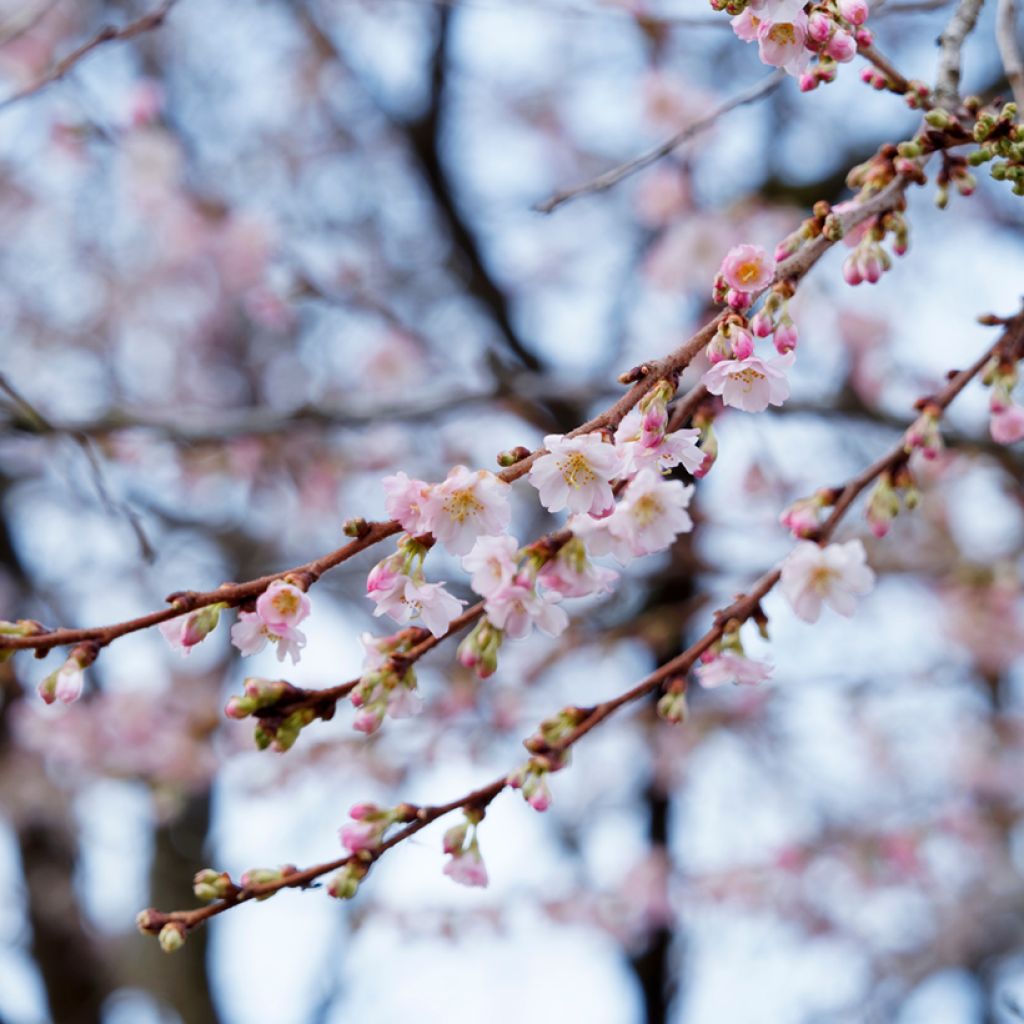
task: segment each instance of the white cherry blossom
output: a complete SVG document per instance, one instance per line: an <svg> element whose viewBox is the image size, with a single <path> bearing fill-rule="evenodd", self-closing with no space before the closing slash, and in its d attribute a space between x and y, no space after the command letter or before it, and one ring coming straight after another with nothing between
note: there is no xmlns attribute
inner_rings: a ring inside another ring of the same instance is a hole
<svg viewBox="0 0 1024 1024"><path fill-rule="evenodd" d="M784 594L798 617L812 623L818 620L823 604L827 604L840 614L848 617L853 615L856 607L856 597L868 593L874 585L875 575L866 562L866 554L862 541L855 539L842 544L831 544L823 548L808 540L798 543L784 561L781 568L781 586Z"/></svg>
<svg viewBox="0 0 1024 1024"><path fill-rule="evenodd" d="M425 522L430 532L454 555L465 555L470 551L478 537L502 534L508 527L511 515L508 497L509 485L486 470L472 471L462 465L452 468L444 482L430 487L424 504Z"/></svg>
<svg viewBox="0 0 1024 1024"><path fill-rule="evenodd" d="M790 390L786 372L793 364L796 356L791 352L766 362L754 355L744 360L724 360L715 364L705 373L702 381L709 393L721 396L725 404L749 412L761 412L770 405L781 406L789 396Z"/></svg>
<svg viewBox="0 0 1024 1024"><path fill-rule="evenodd" d="M607 443L598 431L579 436L549 435L543 440L548 453L540 457L531 468L529 475L530 482L537 488L542 505L550 512L557 512L567 508L574 513L590 512L597 515L611 507L614 500L610 482L620 474L620 454L613 445Z"/></svg>

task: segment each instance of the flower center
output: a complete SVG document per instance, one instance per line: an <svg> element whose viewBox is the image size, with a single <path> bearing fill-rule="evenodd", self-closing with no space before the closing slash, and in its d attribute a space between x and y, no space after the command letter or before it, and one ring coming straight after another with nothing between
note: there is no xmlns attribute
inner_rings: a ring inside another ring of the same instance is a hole
<svg viewBox="0 0 1024 1024"><path fill-rule="evenodd" d="M776 23L771 29L768 34L772 41L781 45L793 45L796 41L796 35L794 25L790 23Z"/></svg>
<svg viewBox="0 0 1024 1024"><path fill-rule="evenodd" d="M765 375L756 369L748 366L743 369L732 374L732 377L745 385L744 390L745 393L750 393L755 384L766 379Z"/></svg>
<svg viewBox="0 0 1024 1024"><path fill-rule="evenodd" d="M281 590L273 597L272 604L276 611L280 613L283 617L288 617L293 615L299 610L299 600L296 594L290 591Z"/></svg>
<svg viewBox="0 0 1024 1024"><path fill-rule="evenodd" d="M639 526L646 527L653 521L664 514L664 505L652 494L645 494L634 504L632 511L632 515Z"/></svg>
<svg viewBox="0 0 1024 1024"><path fill-rule="evenodd" d="M817 592L823 594L830 590L833 581L838 575L836 571L825 566L819 566L812 571L811 578L811 584Z"/></svg>
<svg viewBox="0 0 1024 1024"><path fill-rule="evenodd" d="M444 503L445 512L454 520L459 523L464 522L468 517L476 515L483 510L483 505L476 497L472 489L457 490L447 497Z"/></svg>
<svg viewBox="0 0 1024 1024"><path fill-rule="evenodd" d="M596 475L591 468L583 455L578 452L573 452L558 462L558 466L566 483L574 489L578 489L591 483L596 479Z"/></svg>
<svg viewBox="0 0 1024 1024"><path fill-rule="evenodd" d="M754 281L758 278L760 271L760 265L755 261L749 261L741 264L737 275L744 284L748 284Z"/></svg>

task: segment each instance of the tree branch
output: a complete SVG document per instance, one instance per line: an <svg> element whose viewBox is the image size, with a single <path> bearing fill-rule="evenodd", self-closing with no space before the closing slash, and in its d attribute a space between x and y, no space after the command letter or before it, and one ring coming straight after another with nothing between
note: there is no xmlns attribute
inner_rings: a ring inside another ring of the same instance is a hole
<svg viewBox="0 0 1024 1024"><path fill-rule="evenodd" d="M706 115L690 123L663 142L637 157L615 167L588 181L556 193L548 199L534 205L533 209L542 213L549 214L562 205L578 197L609 189L625 178L647 167L666 156L683 144L713 125L720 117L733 110L756 101L768 95L780 86L787 76L784 71L776 70L754 86L729 99Z"/></svg>
<svg viewBox="0 0 1024 1024"><path fill-rule="evenodd" d="M129 40L161 26L172 8L179 0L163 0L159 7L120 28L108 25L100 29L97 34L57 62L53 67L31 83L23 87L0 102L0 113L22 100L39 92L48 86L62 79L70 72L92 51L110 42Z"/></svg>
<svg viewBox="0 0 1024 1024"><path fill-rule="evenodd" d="M939 37L940 57L936 81L935 95L939 105L949 110L953 110L959 105L960 99L959 93L961 74L961 53L965 40L975 26L984 0L960 0L956 10L947 26Z"/></svg>
<svg viewBox="0 0 1024 1024"><path fill-rule="evenodd" d="M29 636L0 635L0 650L34 649L40 657L55 647L90 641L102 647L121 636L157 625L190 610L222 602L235 607L258 596L271 582L289 576L304 577L311 585L324 573L379 542L402 531L398 521L364 523L364 533L350 543L305 564L242 583L225 584L211 592L184 591L167 597L172 607L117 624L81 629L52 629ZM621 398L593 418L568 432L569 437L600 430L614 430L625 415L659 382L682 372L713 337L724 314L723 310L710 319L690 339L665 358L641 364L619 378L633 384ZM853 199L833 211L841 227L838 238L871 217L900 205L910 179L895 177L886 187L862 200ZM820 234L777 268L772 284L751 296L755 300L777 282L797 283L835 242ZM540 447L515 464L495 475L508 484L524 476L546 450ZM706 392L700 384L677 407L692 411Z"/></svg>
<svg viewBox="0 0 1024 1024"><path fill-rule="evenodd" d="M486 785L447 803L428 807L405 805L410 821L372 851L350 854L305 869L285 871L279 880L242 887L229 897L193 910L164 913L151 908L140 914L140 928L154 934L171 921L189 930L238 905L273 894L285 888L309 888L319 877L350 864L369 869L381 856L433 822L460 808L483 809L510 784L505 774ZM674 678L686 675L704 652L731 630L759 613L762 600L781 579L781 569L777 567L764 574L749 591L715 613L713 625L693 644L628 690L589 709L577 709L585 714L580 723L557 743L549 744L541 754L555 763L580 740L619 709L640 700ZM927 406L942 412L1001 350L1024 346L1024 311L1005 323L1005 332L966 369L952 374L947 385L936 394L919 400L917 407ZM821 546L829 542L854 501L871 482L908 456L902 441L844 485L816 540Z"/></svg>
<svg viewBox="0 0 1024 1024"><path fill-rule="evenodd" d="M1018 14L1016 0L998 0L996 19L996 39L1001 61L1018 109L1018 119L1024 117L1024 64L1018 38Z"/></svg>

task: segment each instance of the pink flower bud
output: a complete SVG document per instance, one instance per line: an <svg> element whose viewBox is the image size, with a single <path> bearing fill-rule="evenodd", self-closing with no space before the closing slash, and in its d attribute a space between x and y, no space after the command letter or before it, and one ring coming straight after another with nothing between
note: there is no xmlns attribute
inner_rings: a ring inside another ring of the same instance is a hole
<svg viewBox="0 0 1024 1024"><path fill-rule="evenodd" d="M774 343L776 350L783 355L795 349L797 345L798 337L797 330L795 324L791 322L785 323L781 323L775 332Z"/></svg>
<svg viewBox="0 0 1024 1024"><path fill-rule="evenodd" d="M762 310L753 317L750 323L751 330L756 337L761 338L765 338L772 334L774 327L772 317Z"/></svg>
<svg viewBox="0 0 1024 1024"><path fill-rule="evenodd" d="M814 90L818 87L819 83L817 76L810 72L804 72L799 79L799 88L801 92L809 92ZM777 251L776 257L779 258Z"/></svg>
<svg viewBox="0 0 1024 1024"><path fill-rule="evenodd" d="M860 269L865 281L871 284L877 283L881 278L883 271L883 265L879 256L876 253L872 252L865 255L860 261Z"/></svg>
<svg viewBox="0 0 1024 1024"><path fill-rule="evenodd" d="M820 44L827 42L835 27L835 23L824 11L816 10L808 17L807 32L808 38L815 43Z"/></svg>
<svg viewBox="0 0 1024 1024"><path fill-rule="evenodd" d="M993 412L990 421L990 430L993 440L1000 444L1012 444L1024 439L1024 408L1011 403L1011 404Z"/></svg>
<svg viewBox="0 0 1024 1024"><path fill-rule="evenodd" d="M726 295L726 303L730 308L738 311L746 309L750 305L751 297L748 293L734 289L730 289Z"/></svg>
<svg viewBox="0 0 1024 1024"><path fill-rule="evenodd" d="M839 0L838 7L840 15L848 22L856 26L862 25L866 22L869 12L869 8L866 0Z"/></svg>
<svg viewBox="0 0 1024 1024"><path fill-rule="evenodd" d="M873 34L871 30L867 28L858 28L855 34L856 41L860 47L867 47L872 45L874 40Z"/></svg>
<svg viewBox="0 0 1024 1024"><path fill-rule="evenodd" d="M853 36L844 30L840 29L833 35L826 48L826 53L836 61L841 63L850 62L857 53L857 44Z"/></svg>
<svg viewBox="0 0 1024 1024"><path fill-rule="evenodd" d="M732 358L739 360L744 360L753 355L754 349L754 342L753 338L749 332L741 328L735 328L730 332L731 336L731 344Z"/></svg>
<svg viewBox="0 0 1024 1024"><path fill-rule="evenodd" d="M862 275L856 253L851 253L843 263L842 272L845 282L852 286L860 285L864 279Z"/></svg>

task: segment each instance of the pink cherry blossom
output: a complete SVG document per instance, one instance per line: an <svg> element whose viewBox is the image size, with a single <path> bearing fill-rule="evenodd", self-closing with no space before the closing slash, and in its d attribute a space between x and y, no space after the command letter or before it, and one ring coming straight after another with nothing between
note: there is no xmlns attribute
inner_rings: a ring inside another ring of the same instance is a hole
<svg viewBox="0 0 1024 1024"><path fill-rule="evenodd" d="M352 854L372 850L378 846L383 830L379 822L368 820L350 822L339 830L339 836L342 843Z"/></svg>
<svg viewBox="0 0 1024 1024"><path fill-rule="evenodd" d="M426 522L431 533L454 555L466 555L478 537L502 534L510 523L511 512L508 499L509 485L491 473L483 470L474 472L463 466L456 466L449 473L445 481L429 489L424 507Z"/></svg>
<svg viewBox="0 0 1024 1024"><path fill-rule="evenodd" d="M757 41L760 20L749 5L742 13L731 18L730 23L736 36L741 40L748 43Z"/></svg>
<svg viewBox="0 0 1024 1024"><path fill-rule="evenodd" d="M256 613L268 627L281 628L295 627L308 616L311 607L309 597L297 587L282 580L274 580L256 601Z"/></svg>
<svg viewBox="0 0 1024 1024"><path fill-rule="evenodd" d="M1024 408L1013 403L1007 404L999 402L999 407L992 410L990 421L990 432L994 441L1001 444L1012 444L1024 439Z"/></svg>
<svg viewBox="0 0 1024 1024"><path fill-rule="evenodd" d="M471 574L471 586L474 591L484 597L489 596L512 580L517 570L517 555L519 548L517 540L513 536L505 535L479 538L469 553L462 560L462 567Z"/></svg>
<svg viewBox="0 0 1024 1024"><path fill-rule="evenodd" d="M302 648L306 646L306 637L301 631L293 627L281 625L270 626L263 621L257 612L241 612L236 623L231 627L231 640L244 657L262 652L268 641L276 643L278 660L283 662L286 656L290 656L294 665L300 660Z"/></svg>
<svg viewBox="0 0 1024 1024"><path fill-rule="evenodd" d="M741 292L749 293L767 287L771 282L775 268L774 261L763 248L750 244L741 244L731 249L724 258L720 269L720 273L729 286Z"/></svg>
<svg viewBox="0 0 1024 1024"><path fill-rule="evenodd" d="M693 473L703 462L703 454L698 447L701 432L697 429L681 429L668 434L644 430L644 415L635 407L623 418L614 436L615 444L622 457L621 472L623 476L631 476L646 465L665 472L681 463L688 472Z"/></svg>
<svg viewBox="0 0 1024 1024"><path fill-rule="evenodd" d="M375 616L387 614L400 624L418 617L435 637L443 636L447 632L449 624L460 613L465 602L450 595L442 583L425 583L403 576L404 584L388 594L387 598L379 601L374 611Z"/></svg>
<svg viewBox="0 0 1024 1024"><path fill-rule="evenodd" d="M488 874L477 842L474 840L465 852L452 856L443 868L443 873L459 884L471 887L486 887L488 883Z"/></svg>
<svg viewBox="0 0 1024 1024"><path fill-rule="evenodd" d="M827 604L840 614L849 617L855 612L856 597L868 593L874 585L875 575L866 563L866 554L862 541L855 539L842 544L831 544L823 548L810 541L799 542L783 562L781 570L781 586L784 594L798 617L812 623L818 620L823 604Z"/></svg>
<svg viewBox="0 0 1024 1024"><path fill-rule="evenodd" d="M558 512L566 508L575 513L589 512L597 515L612 506L614 500L610 483L620 473L620 457L614 445L606 443L598 431L579 436L547 435L544 440L548 454L541 456L532 466L529 475L530 482L537 488L541 503L551 512Z"/></svg>
<svg viewBox="0 0 1024 1024"><path fill-rule="evenodd" d="M743 361L726 360L714 365L704 374L703 382L709 393L721 396L725 404L749 412L762 412L768 405L781 406L789 396L790 390L785 371L791 367L795 357L791 352L767 362L755 356Z"/></svg>
<svg viewBox="0 0 1024 1024"><path fill-rule="evenodd" d="M561 596L551 593L539 594L533 584L521 577L501 588L488 597L485 606L487 617L497 628L503 630L509 639L522 639L529 635L533 626L549 636L559 636L568 625L568 615L557 603Z"/></svg>
<svg viewBox="0 0 1024 1024"><path fill-rule="evenodd" d="M695 673L700 684L708 689L717 687L727 683L755 685L765 681L771 675L771 667L765 664L730 651L724 651L696 668Z"/></svg>
<svg viewBox="0 0 1024 1024"><path fill-rule="evenodd" d="M617 572L594 564L588 557L585 545L581 539L575 537L560 549L556 557L545 564L537 576L538 584L565 597L578 598L611 591L619 576Z"/></svg>
<svg viewBox="0 0 1024 1024"><path fill-rule="evenodd" d="M430 492L430 485L420 480L412 479L400 471L394 475L385 477L382 482L385 493L385 507L388 515L399 522L404 530L413 535L422 534L431 532L425 508Z"/></svg>
<svg viewBox="0 0 1024 1024"><path fill-rule="evenodd" d="M649 468L645 468L629 483L608 524L609 531L629 544L634 556L639 556L654 553L670 546L678 534L691 531L694 523L687 511L694 488L677 480L668 480Z"/></svg>
<svg viewBox="0 0 1024 1024"><path fill-rule="evenodd" d="M759 54L762 62L770 66L781 67L790 75L798 77L807 65L810 57L805 47L807 33L807 16L802 10L787 16L785 20L763 20L758 29Z"/></svg>

